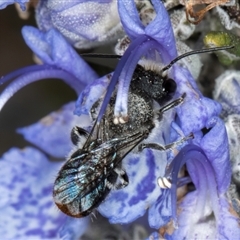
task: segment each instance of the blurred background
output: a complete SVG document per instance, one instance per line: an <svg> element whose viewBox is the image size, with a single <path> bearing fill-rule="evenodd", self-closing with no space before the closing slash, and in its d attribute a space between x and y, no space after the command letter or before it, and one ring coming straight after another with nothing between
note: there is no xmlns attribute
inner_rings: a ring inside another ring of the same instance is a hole
<svg viewBox="0 0 240 240"><path fill-rule="evenodd" d="M16 133L16 129L20 127L27 126L37 121L51 112L59 109L64 104L77 98L76 93L66 84L63 81L55 79L49 79L36 82L25 87L18 92L9 100L0 113L0 156L10 148L15 146L20 148L30 144L24 140L22 136ZM34 9L31 9L31 14L28 20L20 19L14 5L11 5L0 11L0 77L20 68L35 64L33 60L33 55L31 51L27 46L24 41L21 34L21 30L24 25L37 26L34 17ZM93 68L101 75L111 72L118 60L99 59L87 58ZM113 47L108 46L97 49L90 50L93 52L97 52L105 53L110 52ZM0 86L0 91L1 93L8 83ZM101 66L97 65L101 61Z"/></svg>
<svg viewBox="0 0 240 240"><path fill-rule="evenodd" d="M70 87L60 80L50 80L39 81L25 87L12 97L3 108L0 114L0 156L10 148L14 146L19 147L23 147L30 144L24 141L23 137L15 132L17 128L29 125L37 121L52 111L57 110L65 103L76 99L76 94ZM32 10L32 14L28 20L24 20L20 19L14 5L10 5L5 9L0 11L0 77L17 69L34 64L32 51L27 46L24 41L21 34L21 28L25 25L30 25L34 26L36 25L34 17L34 10ZM0 86L0 92L5 88L7 84Z"/></svg>

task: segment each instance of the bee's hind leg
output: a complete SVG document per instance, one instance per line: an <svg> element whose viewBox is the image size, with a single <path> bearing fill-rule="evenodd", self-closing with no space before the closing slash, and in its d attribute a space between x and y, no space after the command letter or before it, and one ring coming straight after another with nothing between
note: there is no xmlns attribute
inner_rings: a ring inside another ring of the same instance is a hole
<svg viewBox="0 0 240 240"><path fill-rule="evenodd" d="M115 184L115 189L121 189L126 187L129 183L129 181L127 173L122 168L118 167L117 166L114 170L115 174L116 172L118 176L117 182Z"/></svg>
<svg viewBox="0 0 240 240"><path fill-rule="evenodd" d="M120 167L116 167L115 169L114 167L113 173L112 173L110 178L108 178L107 185L108 188L112 190L112 189L116 189L115 190L124 188L129 184L129 180L126 172Z"/></svg>
<svg viewBox="0 0 240 240"><path fill-rule="evenodd" d="M177 141L174 142L166 145L162 145L155 143L143 143L138 146L138 150L141 151L146 148L149 148L161 151L171 150L175 148L182 143L190 139L194 138L193 132L192 134L191 132L188 136L184 137L183 137Z"/></svg>

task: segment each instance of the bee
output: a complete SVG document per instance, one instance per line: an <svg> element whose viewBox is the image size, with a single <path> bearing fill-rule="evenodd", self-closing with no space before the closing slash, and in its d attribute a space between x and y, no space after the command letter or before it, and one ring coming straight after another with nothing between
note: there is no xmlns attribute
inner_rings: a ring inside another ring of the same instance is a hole
<svg viewBox="0 0 240 240"><path fill-rule="evenodd" d="M95 122L90 133L80 127L76 126L72 129L71 135L71 139L76 149L70 156L59 172L54 184L53 195L54 200L58 208L67 215L78 218L87 216L96 208L100 205L112 189L120 189L128 186L128 177L121 165L122 161L126 155L138 146L138 151L142 151L145 147L163 151L170 149L192 137L184 137L178 141L164 146L154 143L145 144L141 142L148 137L155 125L154 120L161 121L162 115L167 111L177 106L183 102L186 95L184 94L180 97L174 100L170 101L175 93L177 86L174 80L162 75L158 72L151 70L146 70L143 66L137 65L131 81L128 99L128 108L129 118L127 122L123 124L114 122L114 106L116 98L116 91L113 93L104 115L99 124L96 121L102 100L94 104L91 110L92 117ZM167 66L162 69L166 70L168 69L178 60L188 55L199 53L199 51L194 51L182 55L174 60ZM161 107L158 112L153 110L153 102L156 101ZM213 51L213 49L205 49L200 52ZM82 147L79 143L86 140Z"/></svg>

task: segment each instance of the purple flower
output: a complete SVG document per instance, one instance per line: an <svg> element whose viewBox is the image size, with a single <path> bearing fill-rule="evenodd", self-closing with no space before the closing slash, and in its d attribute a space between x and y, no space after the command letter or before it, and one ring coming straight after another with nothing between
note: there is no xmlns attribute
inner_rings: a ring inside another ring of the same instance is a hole
<svg viewBox="0 0 240 240"><path fill-rule="evenodd" d="M173 99L185 96L182 104L163 114L162 119L157 118L153 120L155 125L143 143L156 143L164 146L192 133L195 138L175 145L168 152L149 148L142 151L134 150L127 154L122 163L129 179L129 185L121 190L112 190L97 210L112 223L130 223L143 216L147 217L150 227L157 229L164 227L165 231L160 231L166 239L217 238L235 239L240 237L238 220L229 210L232 206L226 201L225 194L230 183L231 173L227 137L224 124L218 117L221 110L220 104L203 96L199 90L194 79L188 69L180 66L176 63L167 71L167 76L175 80L177 87ZM114 120L121 122L128 118L128 104L129 88L133 74L139 61L143 68L147 67L148 62L154 63L160 76L164 74L161 69L177 57L175 41L168 14L162 2L157 0L152 0L156 14L155 19L146 26L141 23L134 1L123 0L118 2L118 10L122 25L131 42L118 64L114 72L97 79L96 75L76 53L57 30L51 27L56 27L60 32L69 34L69 15L73 20L74 35L76 24L83 23L84 28L89 24L93 30L95 13L87 18L78 15L75 23L72 9L79 10L79 5L88 6L86 2L74 3L67 2L59 4L53 1L41 1L39 5L38 20L46 32L44 33L32 27L25 27L22 32L26 42L44 64L39 66L31 66L14 72L1 79L1 83L13 80L0 97L0 109L11 96L22 87L34 81L49 77L61 78L69 84L79 94L75 111L80 117L72 115L74 108L73 103L69 103L56 113L51 114L36 124L18 130L25 138L48 154L55 157L63 157L71 150L70 137L70 129L76 125L90 130L93 124L89 116L93 105L102 98L102 104L96 120L99 124L118 81L116 104L114 104ZM35 149L26 149L27 154L21 158L20 150L14 150L19 159L37 157L39 163L30 168L28 177L22 181L17 178L24 176L25 167L21 167L17 173L16 181L10 181L3 184L5 193L11 194L9 184L13 182L17 184L17 202L12 199L0 202L3 208L11 201L10 211L21 202L28 217L29 209L28 199L31 199L30 206L41 197L42 189L51 189L51 183L45 182L37 190L33 188L38 178L43 179L40 170L35 175L36 169L41 168L39 161L43 161L43 169L46 168L49 175L58 168L59 163L50 163L44 155ZM63 219L63 215L57 212L54 226L42 232L37 221L35 228L29 225L30 229L24 230L22 237L31 234L40 237L58 236L73 239L81 236L87 225L87 219L76 221ZM52 205L46 199L47 207L39 200L34 216L44 223L47 214L42 216L38 209L51 209ZM190 183L195 186L192 192L186 191L180 202L177 201L177 191L179 187L186 187ZM30 197L26 199L21 195L30 181ZM180 177L178 174L185 164L188 175ZM79 35L83 38L95 41L97 37ZM61 16L62 22L53 21L57 16ZM90 5L100 4L89 0ZM10 163L15 156L9 155ZM101 4L115 4L112 1ZM66 224L59 232L59 226ZM157 239L157 232L151 237ZM65 36L72 41L70 35ZM153 105L154 112L158 108ZM10 230L3 234L11 234ZM168 185L163 187L164 181ZM164 103L160 102L161 108ZM13 234L19 232L14 230Z"/></svg>
<svg viewBox="0 0 240 240"><path fill-rule="evenodd" d="M78 48L83 48L88 49L103 44L112 42L122 35L123 35L122 29L119 18L117 7L117 1L113 0L101 0L99 1L95 0L85 1L81 0L73 1L60 1L56 2L55 0L40 0L36 10L36 17L39 28L43 31L47 31L53 28L57 29L71 44Z"/></svg>
<svg viewBox="0 0 240 240"><path fill-rule="evenodd" d="M165 177L171 181L171 189L165 189L164 197L160 197L158 202L154 207L150 209L150 213L155 219L155 223L163 223L163 218L174 219L165 229L165 238L170 239L236 239L240 238L239 219L231 213L229 202L228 204L225 194L229 186L231 175L229 160L227 136L224 124L220 119L216 119L216 123L211 129L200 141L194 140L194 144L189 144L183 148L170 164L166 172ZM181 179L178 178L178 172L185 163L191 180L194 184L195 190L189 193L177 204L176 191L177 187L181 186ZM168 205L172 205L172 213L169 209ZM161 227L158 225L154 227Z"/></svg>
<svg viewBox="0 0 240 240"><path fill-rule="evenodd" d="M218 117L221 110L220 104L203 96L199 90L190 72L185 68L175 64L168 72L168 76L175 80L177 84L176 96L186 94L184 102L176 108L176 115L172 114L168 115L167 122L161 121L152 131L147 141L160 143L164 145L178 140L180 135L195 134L192 143L181 149L185 144L179 146L168 154L147 148L141 153L131 153L123 160L123 165L127 172L130 184L124 189L112 192L100 206L99 211L113 223L128 223L144 215L149 207L149 222L150 226L157 229L172 221L174 227L179 226L176 230L172 228L172 236L174 240L179 235L183 237L220 237L231 238L234 230L238 236L238 220L229 211L230 206L224 196L229 185L231 175L227 137L224 124ZM142 56L160 64L168 64L176 55L175 42L167 12L160 1L153 1L157 16L150 24L144 27L140 20L133 1L119 1L119 12L124 29L130 38L131 42L114 72L107 90L98 118L100 122L117 81L118 85L117 99L115 105L115 117L124 120L127 116L127 101L129 85L137 63ZM102 86L102 94L108 81L106 77L92 83L80 96L77 103L78 114L89 112L96 99L94 95L87 95L97 87ZM177 187L185 185L190 182L194 183L195 191L187 194L182 200L181 213L177 216ZM170 189L161 189L157 186L156 177L169 177L172 182ZM178 179L178 173L185 163L190 177ZM190 215L197 203L197 211L192 220ZM201 228L201 224L209 226L206 231ZM224 225L227 218L232 224ZM203 129L209 129L205 136ZM206 212L201 211L206 204ZM164 169L166 169L165 175L162 175ZM205 182L207 176L210 180ZM213 221L209 217L213 215ZM114 210L109 212L109 208ZM200 181L203 177L204 181Z"/></svg>
<svg viewBox="0 0 240 240"><path fill-rule="evenodd" d="M6 0L1 0L0 3L0 9L4 9L5 8L9 5L14 3L18 3L23 11L27 9L26 8L25 3L29 2L29 0L10 0L4 1Z"/></svg>
<svg viewBox="0 0 240 240"><path fill-rule="evenodd" d="M25 26L22 30L23 36L26 43L43 63L51 66L52 67L56 67L70 73L74 76L80 80L77 80L85 84L89 84L98 77L95 73L88 65L85 61L81 59L74 49L66 41L59 32L55 29L51 29L47 32L43 32L33 27Z"/></svg>
<svg viewBox="0 0 240 240"><path fill-rule="evenodd" d="M166 11L161 2L157 1L153 1L157 15L155 19L146 27L141 23L134 1L122 0L124 1L118 1L118 5L119 13L123 27L127 34L131 38L132 42L121 59L115 70L109 86L98 117L98 121L100 121L110 99L112 93L119 78L118 92L114 114L116 118L125 119L127 118L127 101L128 91L132 75L139 60L143 56L147 53L151 55L151 59L155 60L160 57L164 65L177 56L176 50L175 41L167 11ZM157 50L159 55L155 52L148 50L150 49Z"/></svg>
<svg viewBox="0 0 240 240"><path fill-rule="evenodd" d="M141 154L131 153L127 155L123 162L123 167L127 172L130 184L124 189L112 192L99 208L100 213L109 218L110 222L115 223L127 223L131 222L145 214L147 208L153 204L161 193L161 189L157 186L156 177L163 175L167 160L166 152L160 152L156 150L146 149ZM111 95L119 76L118 97L126 102L128 94L128 87L124 85L129 85L133 72L140 57L146 53L149 48L154 47L160 52L164 63L168 62L176 56L176 50L174 38L167 13L161 2L154 1L158 14L154 21L145 28L140 21L134 3L130 1L119 1L119 13L121 17L123 26L132 26L133 29L126 29L133 35L129 36L134 39L131 44L121 59L111 78L103 104L103 110L99 115L99 120L104 112L104 103L106 107L108 99ZM110 76L108 75L96 81L88 86L81 94L77 102L77 114L88 113L98 97L94 92L99 89L101 96L106 90ZM162 129L169 129L169 125L172 121L164 121L156 126L150 135L148 141L156 142L164 145L165 141L165 135L170 135ZM117 116L116 111L119 105L117 99L115 106L115 116ZM157 27L160 27L159 31L153 30ZM166 40L167 47L165 47L164 36ZM159 159L161 159L161 168L159 165ZM113 211L108 211L109 207ZM170 38L174 42L169 41Z"/></svg>
<svg viewBox="0 0 240 240"><path fill-rule="evenodd" d="M21 88L32 82L48 78L58 78L63 80L75 90L78 95L80 93L85 85L92 82L97 76L93 70L86 64L66 41L58 31L54 29L49 30L49 32L44 33L33 27L27 26L22 29L23 36L26 42L36 55L44 63L41 65L35 65L26 67L13 72L1 79L2 84L10 80L15 79L4 91L1 95L0 108L1 109L8 99Z"/></svg>
<svg viewBox="0 0 240 240"><path fill-rule="evenodd" d="M62 163L49 161L45 154L34 148L28 148L21 150L15 148L10 150L0 159L1 190L4 195L0 201L0 205L2 217L0 221L0 232L1 237L11 239L30 239L34 238L39 239L47 238L62 239L78 239L84 232L88 224L88 218L80 219L73 219L66 216L57 209L52 198L52 193L54 178L59 170ZM95 79L97 75L78 55L59 33L53 29L46 33L44 33L32 27L24 27L23 34L26 42L43 63L43 65L35 65L20 69L1 78L1 84L13 80L5 89L0 96L0 103L1 109L13 94L26 85L32 82L46 78L55 77L63 80L71 86L79 94L85 85ZM63 107L60 111L51 114L32 126L19 129L18 132L23 134L25 138L51 156L59 158L64 158L71 148L69 133L75 125L79 125L79 120L84 126L84 120L89 125L89 119L85 117L77 117L73 115L74 107L74 103L69 103Z"/></svg>
<svg viewBox="0 0 240 240"><path fill-rule="evenodd" d="M50 162L45 155L35 148L29 147L21 150L16 148L11 149L6 153L4 154L0 160L0 185L2 196L0 202L1 217L0 222L0 234L2 238L7 239L78 239L86 228L86 226L88 219L74 220L66 216L57 210L52 200L52 191L53 179L60 167L61 163L57 162ZM73 220L74 222L75 228L71 227Z"/></svg>

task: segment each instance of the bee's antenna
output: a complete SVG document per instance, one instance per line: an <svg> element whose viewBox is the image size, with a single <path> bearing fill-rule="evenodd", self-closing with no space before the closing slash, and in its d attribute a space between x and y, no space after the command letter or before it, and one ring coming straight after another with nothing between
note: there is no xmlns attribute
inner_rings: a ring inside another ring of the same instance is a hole
<svg viewBox="0 0 240 240"><path fill-rule="evenodd" d="M231 46L217 47L205 49L195 50L185 53L177 57L173 60L166 66L160 71L163 72L167 70L172 67L173 64L185 57L196 54L211 52L223 50L231 49L235 47L234 45Z"/></svg>
<svg viewBox="0 0 240 240"><path fill-rule="evenodd" d="M111 58L120 59L122 56L121 55L111 54L93 53L81 53L83 54L79 54L83 57L98 58Z"/></svg>

